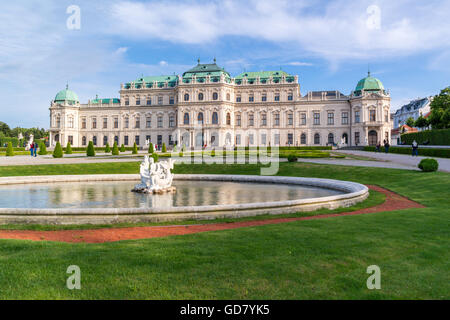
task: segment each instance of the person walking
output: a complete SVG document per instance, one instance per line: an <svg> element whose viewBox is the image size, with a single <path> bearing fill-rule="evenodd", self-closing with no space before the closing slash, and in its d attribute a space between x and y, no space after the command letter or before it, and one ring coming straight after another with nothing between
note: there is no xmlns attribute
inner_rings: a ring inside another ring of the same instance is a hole
<svg viewBox="0 0 450 320"><path fill-rule="evenodd" d="M418 144L415 139L412 144L412 156L418 156Z"/></svg>
<svg viewBox="0 0 450 320"><path fill-rule="evenodd" d="M388 153L389 151L390 144L389 144L388 140L385 140L384 146L385 148L385 153Z"/></svg>
<svg viewBox="0 0 450 320"><path fill-rule="evenodd" d="M38 143L34 143L34 157L38 157L37 156Z"/></svg>
<svg viewBox="0 0 450 320"><path fill-rule="evenodd" d="M379 140L376 146L376 152L380 152L381 150L381 143Z"/></svg>
<svg viewBox="0 0 450 320"><path fill-rule="evenodd" d="M30 152L32 157L33 157L34 149L34 143L35 142L31 143L30 148Z"/></svg>

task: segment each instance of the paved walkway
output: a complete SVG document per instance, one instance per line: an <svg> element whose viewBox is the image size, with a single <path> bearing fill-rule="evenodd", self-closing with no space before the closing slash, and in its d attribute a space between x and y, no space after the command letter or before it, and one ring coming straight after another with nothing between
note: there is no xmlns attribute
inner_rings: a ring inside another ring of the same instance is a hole
<svg viewBox="0 0 450 320"><path fill-rule="evenodd" d="M94 157L86 157L81 154L74 154L72 155L64 156L63 158L55 159L50 155L33 157L29 156L0 157L0 166L25 165L33 165L56 164L67 164L90 163L117 162L123 162L142 161L142 158L138 158L129 156L129 157L114 158L110 156L108 157L102 157L101 155Z"/></svg>
<svg viewBox="0 0 450 320"><path fill-rule="evenodd" d="M351 166L366 167L389 168L393 169L416 170L420 170L419 168L406 165L389 162L381 161L354 160L352 159L308 159L299 159L298 162L315 163L319 164L338 165Z"/></svg>
<svg viewBox="0 0 450 320"><path fill-rule="evenodd" d="M158 226L150 227L108 228L101 229L81 230L40 231L28 230L0 230L0 239L17 239L39 241L77 242L92 243L99 243L126 240L145 239L189 234L212 231L233 229L245 227L252 227L271 224L276 224L297 221L328 218L372 213L405 209L410 208L423 208L423 205L378 186L367 186L372 190L384 193L387 199L384 203L371 207L349 212L290 218L276 218L263 220L247 221L228 223L221 223L189 225Z"/></svg>

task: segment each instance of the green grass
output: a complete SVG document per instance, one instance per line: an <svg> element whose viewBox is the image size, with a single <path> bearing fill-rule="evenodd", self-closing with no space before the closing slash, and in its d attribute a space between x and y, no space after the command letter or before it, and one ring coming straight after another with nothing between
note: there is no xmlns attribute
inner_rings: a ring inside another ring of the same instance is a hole
<svg viewBox="0 0 450 320"><path fill-rule="evenodd" d="M74 244L9 240L0 240L0 299L226 299L450 299L449 272L449 222L450 174L441 172L425 173L417 171L293 163L281 163L278 175L332 178L379 185L399 193L423 204L428 207L389 212L296 222L163 238L102 244ZM24 176L29 169L34 175L37 168L41 174L84 173L138 173L138 163L115 163L111 164L87 164L77 165L19 167L0 167L0 177L21 171ZM176 165L175 172L182 173L260 174L258 165ZM82 289L72 291L65 288L67 266L74 264L79 265L82 273ZM381 267L381 290L366 289L367 267L374 264Z"/></svg>

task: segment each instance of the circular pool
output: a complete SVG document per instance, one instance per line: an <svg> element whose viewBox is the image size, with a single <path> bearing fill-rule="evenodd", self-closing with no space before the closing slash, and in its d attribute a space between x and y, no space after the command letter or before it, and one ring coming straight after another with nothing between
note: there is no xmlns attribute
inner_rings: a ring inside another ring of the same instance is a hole
<svg viewBox="0 0 450 320"><path fill-rule="evenodd" d="M0 223L90 224L128 222L150 222L195 219L209 219L229 217L239 217L266 214L276 214L315 210L321 208L334 208L352 205L365 199L368 195L368 188L358 183L325 179L265 176L223 175L176 175L174 185L178 190L174 193L149 195L130 192L134 185L139 182L139 175L94 175L80 176L48 176L0 178Z"/></svg>

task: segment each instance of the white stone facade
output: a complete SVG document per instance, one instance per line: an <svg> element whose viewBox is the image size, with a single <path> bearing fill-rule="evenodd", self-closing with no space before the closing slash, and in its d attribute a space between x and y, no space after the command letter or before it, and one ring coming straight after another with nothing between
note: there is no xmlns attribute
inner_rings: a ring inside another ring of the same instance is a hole
<svg viewBox="0 0 450 320"><path fill-rule="evenodd" d="M250 81L244 76L232 78L222 74L214 79L206 74L202 79L193 74L187 82L182 76L176 76L176 80L154 82L151 86L143 80L138 86L135 82L121 85L120 99L97 99L81 105L78 101L53 101L50 108L50 147L58 141L64 146L69 140L74 147L85 147L91 140L97 147L103 147L107 141L111 147L116 139L119 145L132 146L135 141L140 147L146 147L147 140L159 145L165 143L168 149L175 145L199 149L203 147L283 146L323 146L332 144L352 146L373 145L385 139L390 140L391 123L390 116L390 95L384 90L353 91L350 95L344 95L337 91L326 91L310 92L302 97L297 76L290 76L288 81L285 73L272 72L280 75L276 80L271 76L263 81L258 76Z"/></svg>

